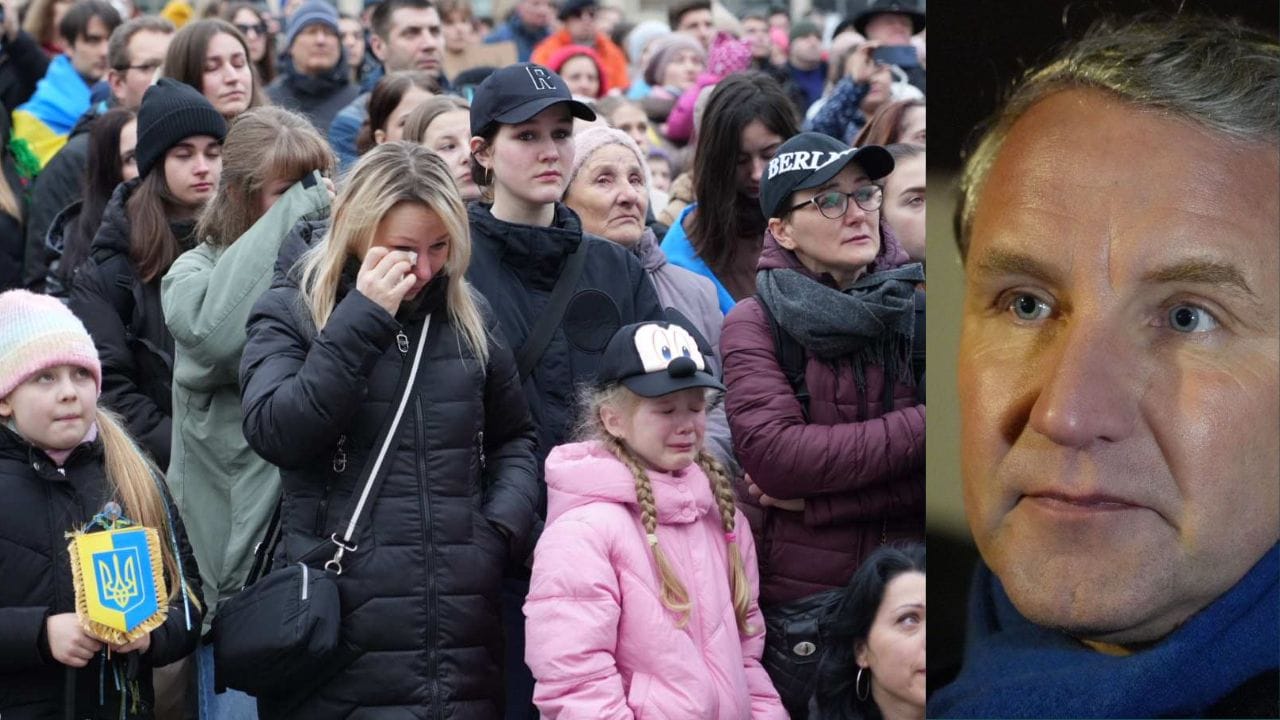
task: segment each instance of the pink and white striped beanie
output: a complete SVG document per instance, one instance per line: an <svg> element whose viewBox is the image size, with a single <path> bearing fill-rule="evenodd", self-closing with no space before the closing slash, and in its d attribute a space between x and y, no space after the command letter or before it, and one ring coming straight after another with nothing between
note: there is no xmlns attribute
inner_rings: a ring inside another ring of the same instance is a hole
<svg viewBox="0 0 1280 720"><path fill-rule="evenodd" d="M91 337L79 319L57 299L23 290L11 290L0 294L0 398L5 398L18 386L34 374L44 369L61 365L73 365L86 368L92 373L100 394L102 373L98 353Z"/></svg>

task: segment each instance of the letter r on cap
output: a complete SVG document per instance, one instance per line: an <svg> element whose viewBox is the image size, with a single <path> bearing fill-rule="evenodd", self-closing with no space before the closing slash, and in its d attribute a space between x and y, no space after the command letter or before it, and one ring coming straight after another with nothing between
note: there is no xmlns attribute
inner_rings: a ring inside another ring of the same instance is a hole
<svg viewBox="0 0 1280 720"><path fill-rule="evenodd" d="M533 84L534 89L539 91L548 90L555 90L555 86L551 82L549 74L543 68L538 68L526 67L526 70L530 77Z"/></svg>

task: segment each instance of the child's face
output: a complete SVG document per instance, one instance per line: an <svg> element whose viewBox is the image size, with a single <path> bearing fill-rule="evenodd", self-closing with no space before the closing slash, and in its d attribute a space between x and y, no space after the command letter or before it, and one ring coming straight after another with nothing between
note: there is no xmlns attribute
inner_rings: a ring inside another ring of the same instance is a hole
<svg viewBox="0 0 1280 720"><path fill-rule="evenodd" d="M646 467L665 472L678 471L690 465L702 449L706 426L706 390L702 388L691 388L656 398L639 398L630 413L621 412L608 406L601 407L601 418L607 431L620 438Z"/></svg>
<svg viewBox="0 0 1280 720"><path fill-rule="evenodd" d="M7 421L12 419L20 435L37 447L49 450L71 450L83 440L94 420L96 410L97 388L93 375L85 368L72 365L61 365L42 370L28 378L0 402L0 417Z"/></svg>
<svg viewBox="0 0 1280 720"><path fill-rule="evenodd" d="M653 188L665 192L669 191L671 181L669 164L666 160L657 158L649 158L648 163L651 175Z"/></svg>

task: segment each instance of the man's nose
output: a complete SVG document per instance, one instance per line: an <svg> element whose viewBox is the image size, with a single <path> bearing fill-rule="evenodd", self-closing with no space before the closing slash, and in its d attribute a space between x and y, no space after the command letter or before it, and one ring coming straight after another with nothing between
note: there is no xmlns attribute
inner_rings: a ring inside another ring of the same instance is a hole
<svg viewBox="0 0 1280 720"><path fill-rule="evenodd" d="M1132 433L1138 418L1140 400L1144 391L1145 375L1132 335L1104 319L1069 319L1069 326L1060 329L1057 337L1048 339L1049 346L1040 358L1039 376L1042 380L1031 411L1030 424L1034 430L1059 445L1082 449L1095 441L1116 442L1125 439Z"/></svg>

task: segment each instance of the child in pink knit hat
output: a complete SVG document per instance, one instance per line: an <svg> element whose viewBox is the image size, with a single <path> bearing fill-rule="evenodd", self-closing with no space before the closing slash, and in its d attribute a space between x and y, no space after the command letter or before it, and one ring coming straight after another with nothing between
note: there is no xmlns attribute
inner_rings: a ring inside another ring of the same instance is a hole
<svg viewBox="0 0 1280 720"><path fill-rule="evenodd" d="M0 583L0 623L4 640L5 685L22 691L0 693L0 716L15 710L24 716L149 718L154 701L150 668L178 660L196 647L201 627L198 570L158 469L144 456L116 418L98 407L102 371L95 345L80 321L58 300L19 289L0 293L0 518L0 543L6 555L4 583ZM167 620L157 628L131 642L109 646L88 632L87 623L76 611L66 533L85 530L109 501L134 524L155 528L161 538L165 585L169 590Z"/></svg>

